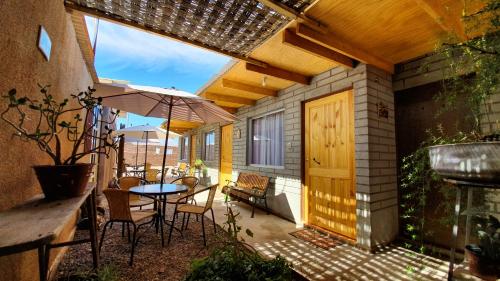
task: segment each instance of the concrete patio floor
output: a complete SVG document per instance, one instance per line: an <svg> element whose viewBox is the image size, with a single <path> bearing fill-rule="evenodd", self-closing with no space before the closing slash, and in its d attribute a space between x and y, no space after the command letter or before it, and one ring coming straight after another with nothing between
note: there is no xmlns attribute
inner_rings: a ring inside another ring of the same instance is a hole
<svg viewBox="0 0 500 281"><path fill-rule="evenodd" d="M242 236L246 241L264 256L273 257L280 255L285 257L293 263L294 269L309 280L446 280L449 262L431 257L417 254L399 246L391 245L380 249L374 254L347 244L341 245L326 251L309 243L294 237L288 234L302 228L291 222L271 214L267 215L264 211L257 209L254 218L251 218L251 207L243 202L231 201L230 205L234 213L239 213L238 224L243 227ZM222 226L226 219L226 203L224 203L224 195L218 191L213 205L216 223ZM456 280L480 280L480 279L463 274L456 274ZM206 199L206 194L201 194L196 199L200 203ZM249 237L245 233L246 227L253 232L253 237ZM408 273L408 267L413 267L414 272Z"/></svg>

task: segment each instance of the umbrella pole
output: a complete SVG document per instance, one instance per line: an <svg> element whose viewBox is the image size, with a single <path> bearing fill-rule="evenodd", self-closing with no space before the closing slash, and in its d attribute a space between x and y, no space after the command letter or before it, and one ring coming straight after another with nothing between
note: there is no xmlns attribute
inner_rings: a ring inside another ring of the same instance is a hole
<svg viewBox="0 0 500 281"><path fill-rule="evenodd" d="M138 155L139 145L139 141L137 141L136 144L136 154L135 165L135 169L139 168L138 167Z"/></svg>
<svg viewBox="0 0 500 281"><path fill-rule="evenodd" d="M165 171L166 159L168 143L170 127L172 110L173 102L173 96L170 96L169 111L167 123L166 139L165 141L163 157L161 175L161 180L160 182L161 186L163 185L165 176Z"/></svg>
<svg viewBox="0 0 500 281"><path fill-rule="evenodd" d="M146 177L146 168L147 160L148 144L148 137L149 131L146 131L146 139L145 152L144 167L143 178L145 181Z"/></svg>

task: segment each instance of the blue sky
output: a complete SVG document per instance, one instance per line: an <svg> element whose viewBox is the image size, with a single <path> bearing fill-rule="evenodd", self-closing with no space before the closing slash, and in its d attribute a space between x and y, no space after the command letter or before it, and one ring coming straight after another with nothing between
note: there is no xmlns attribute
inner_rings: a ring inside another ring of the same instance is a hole
<svg viewBox="0 0 500 281"><path fill-rule="evenodd" d="M163 37L144 32L137 29L130 28L100 20L98 30L95 63L96 70L99 77L123 80L128 80L131 84L164 87L172 87L189 92L194 93L220 71L230 58L216 53ZM147 124L156 126L162 123L164 119L148 118L128 113L128 120L121 118L120 123L127 123L127 126L143 125ZM86 16L88 30L92 43L94 42L96 26L96 19Z"/></svg>

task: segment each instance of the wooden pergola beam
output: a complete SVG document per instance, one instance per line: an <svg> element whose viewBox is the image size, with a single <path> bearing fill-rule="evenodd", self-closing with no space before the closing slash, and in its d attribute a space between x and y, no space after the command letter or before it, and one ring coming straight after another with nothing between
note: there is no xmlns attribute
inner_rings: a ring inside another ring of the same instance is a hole
<svg viewBox="0 0 500 281"><path fill-rule="evenodd" d="M66 10L70 13L79 12L90 16L107 20L124 26L131 27L144 31L155 34L159 35L198 47L202 48L218 53L234 58L251 63L265 67L267 65L266 63L249 57L243 56L214 47L209 46L197 41L191 40L187 38L181 37L161 30L155 29L151 27L145 26L132 21L128 21L120 18L114 17L99 10L85 7L69 2L64 3Z"/></svg>
<svg viewBox="0 0 500 281"><path fill-rule="evenodd" d="M283 44L288 45L306 52L319 57L328 59L349 68L353 68L354 63L352 59L345 55L333 50L311 41L297 35L296 33L289 29L288 29L283 32L283 38L282 40Z"/></svg>
<svg viewBox="0 0 500 281"><path fill-rule="evenodd" d="M286 80L295 82L306 85L310 84L311 77L301 74L283 69L271 66L264 67L253 64L247 62L245 66L246 70L255 72L275 77Z"/></svg>
<svg viewBox="0 0 500 281"><path fill-rule="evenodd" d="M277 96L277 91L270 89L262 87L247 84L227 79L222 79L222 85L224 88L228 88L236 90L244 91L266 96Z"/></svg>
<svg viewBox="0 0 500 281"><path fill-rule="evenodd" d="M226 111L232 114L235 114L237 112L237 108L232 107L220 106L218 107L220 107Z"/></svg>
<svg viewBox="0 0 500 281"><path fill-rule="evenodd" d="M272 9L282 15L290 19L295 20L306 23L312 27L322 32L326 32L327 30L325 25L317 20L309 17L302 12L299 12L277 1L273 0L256 0L266 6ZM310 6L312 5L314 4L310 4Z"/></svg>
<svg viewBox="0 0 500 281"><path fill-rule="evenodd" d="M325 34L321 33L306 25L299 23L296 28L296 34L309 40L326 47L334 50L345 55L356 59L364 63L371 64L392 74L394 73L394 64L367 52L356 46L345 39L341 38L330 32Z"/></svg>
<svg viewBox="0 0 500 281"><path fill-rule="evenodd" d="M451 14L449 10L441 1L435 0L415 0L416 3L428 14L432 17L443 30L453 33L457 36L464 41L468 39L463 25L460 18L455 17Z"/></svg>
<svg viewBox="0 0 500 281"><path fill-rule="evenodd" d="M256 101L251 99L243 98L234 96L230 96L216 93L207 92L206 94L205 92L205 98L216 101L233 103L237 104L246 105L255 105Z"/></svg>

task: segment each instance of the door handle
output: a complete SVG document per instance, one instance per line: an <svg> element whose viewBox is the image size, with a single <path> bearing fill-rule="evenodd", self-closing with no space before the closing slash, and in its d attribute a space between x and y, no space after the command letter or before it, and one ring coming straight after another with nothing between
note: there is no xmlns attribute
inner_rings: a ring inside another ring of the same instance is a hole
<svg viewBox="0 0 500 281"><path fill-rule="evenodd" d="M321 165L321 163L314 158L313 157L313 161L319 165Z"/></svg>

